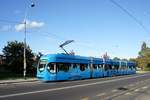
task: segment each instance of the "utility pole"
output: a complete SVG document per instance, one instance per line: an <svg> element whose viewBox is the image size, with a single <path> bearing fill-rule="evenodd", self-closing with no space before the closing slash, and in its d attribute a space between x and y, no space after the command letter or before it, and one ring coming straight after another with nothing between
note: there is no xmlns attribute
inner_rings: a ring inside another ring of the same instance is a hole
<svg viewBox="0 0 150 100"><path fill-rule="evenodd" d="M24 73L23 76L24 74L24 79L26 79L26 20L25 18L24 25L25 29L24 30Z"/></svg>
<svg viewBox="0 0 150 100"><path fill-rule="evenodd" d="M26 32L27 28L27 20L26 22L27 18L26 20L27 14L27 10L26 8L24 19L24 24L23 22L24 26L24 58L23 62L24 62L23 74L25 81L26 79L26 70L27 66L26 57L26 36L27 30ZM31 7L34 7L36 5L33 3L32 2Z"/></svg>

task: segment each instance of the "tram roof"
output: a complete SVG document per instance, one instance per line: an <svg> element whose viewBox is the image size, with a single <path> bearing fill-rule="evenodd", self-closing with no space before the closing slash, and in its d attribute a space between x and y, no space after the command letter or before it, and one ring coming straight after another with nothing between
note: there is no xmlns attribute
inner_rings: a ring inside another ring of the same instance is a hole
<svg viewBox="0 0 150 100"><path fill-rule="evenodd" d="M124 65L132 66L135 65L135 62L129 61L117 60L112 60L113 65L121 65L119 64Z"/></svg>
<svg viewBox="0 0 150 100"><path fill-rule="evenodd" d="M45 55L40 58L43 59L47 59L49 63L50 62L56 62L71 63L90 63L91 62L95 64L99 64L103 62L103 59L101 58L87 57L77 55L73 55L61 54L47 54L49 55Z"/></svg>
<svg viewBox="0 0 150 100"><path fill-rule="evenodd" d="M59 54L49 54L42 56L41 59L46 60L49 62L54 62L69 63L83 63L87 64L91 63L96 64L100 64L104 63L103 59L102 58L88 57L76 55ZM128 61L114 60L110 59L105 59L105 63L107 64L120 65L121 62L121 65L126 65L127 63L130 67L131 66L135 65L135 63L130 61Z"/></svg>

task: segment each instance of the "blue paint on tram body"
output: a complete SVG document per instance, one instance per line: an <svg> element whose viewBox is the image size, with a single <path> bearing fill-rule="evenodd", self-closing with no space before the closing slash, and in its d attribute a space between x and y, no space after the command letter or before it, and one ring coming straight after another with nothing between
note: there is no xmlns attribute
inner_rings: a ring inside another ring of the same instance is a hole
<svg viewBox="0 0 150 100"><path fill-rule="evenodd" d="M87 57L73 55L59 54L47 54L49 55L42 56L37 67L37 78L44 81L51 81L68 80L72 80L85 79L92 78L109 77L118 75L122 75L135 74L136 72L136 65L134 62L124 61L119 60L105 59L105 60L101 58Z"/></svg>

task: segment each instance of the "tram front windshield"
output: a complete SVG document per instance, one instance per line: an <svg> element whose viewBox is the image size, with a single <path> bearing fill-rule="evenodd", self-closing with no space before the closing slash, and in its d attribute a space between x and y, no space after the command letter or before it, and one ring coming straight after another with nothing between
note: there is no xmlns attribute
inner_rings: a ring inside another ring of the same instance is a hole
<svg viewBox="0 0 150 100"><path fill-rule="evenodd" d="M40 61L39 64L38 68L40 72L44 71L45 67L47 63L46 61Z"/></svg>

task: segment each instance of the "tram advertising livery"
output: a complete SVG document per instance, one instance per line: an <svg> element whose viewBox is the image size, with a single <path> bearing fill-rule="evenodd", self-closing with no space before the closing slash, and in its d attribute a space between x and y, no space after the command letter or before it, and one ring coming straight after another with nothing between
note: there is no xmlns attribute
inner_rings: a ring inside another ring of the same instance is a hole
<svg viewBox="0 0 150 100"><path fill-rule="evenodd" d="M37 67L37 78L44 81L52 81L69 80L73 80L86 79L93 78L108 77L120 75L136 74L136 65L134 62L118 60L106 59L105 60L101 58L87 57L73 55L61 54L49 54L41 57Z"/></svg>

